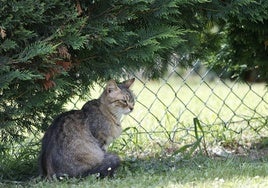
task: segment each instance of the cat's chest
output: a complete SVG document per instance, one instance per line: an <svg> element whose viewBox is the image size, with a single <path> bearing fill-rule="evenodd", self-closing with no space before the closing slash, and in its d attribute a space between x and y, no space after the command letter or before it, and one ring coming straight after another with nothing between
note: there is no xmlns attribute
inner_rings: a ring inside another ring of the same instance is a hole
<svg viewBox="0 0 268 188"><path fill-rule="evenodd" d="M112 125L111 128L111 135L114 139L120 136L122 132L122 129L120 125Z"/></svg>
<svg viewBox="0 0 268 188"><path fill-rule="evenodd" d="M121 126L116 125L112 125L110 128L110 131L109 132L104 139L105 139L104 144L102 147L104 150L107 150L108 146L112 143L114 139L118 138L121 134L122 133L122 129Z"/></svg>
<svg viewBox="0 0 268 188"><path fill-rule="evenodd" d="M122 129L120 125L116 125L112 124L113 125L110 125L106 140L106 143L109 145L112 141L120 136L122 132Z"/></svg>

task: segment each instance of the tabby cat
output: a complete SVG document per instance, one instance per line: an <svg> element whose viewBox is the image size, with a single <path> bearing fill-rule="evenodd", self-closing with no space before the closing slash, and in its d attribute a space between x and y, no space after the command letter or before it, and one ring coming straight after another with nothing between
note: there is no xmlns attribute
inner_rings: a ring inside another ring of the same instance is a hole
<svg viewBox="0 0 268 188"><path fill-rule="evenodd" d="M62 176L75 177L84 177L93 174L97 174L101 177L112 176L115 170L120 164L120 160L118 156L107 152L107 148L111 142L121 134L122 130L120 123L121 115L130 113L133 109L134 105L134 97L132 92L129 88L133 83L135 79L134 78L118 84L113 80L108 81L105 89L99 98L88 102L83 106L81 110L74 110L63 113L59 115L48 129L45 134L42 141L42 147L39 159L40 170L41 176L50 179L54 176L58 178Z"/></svg>

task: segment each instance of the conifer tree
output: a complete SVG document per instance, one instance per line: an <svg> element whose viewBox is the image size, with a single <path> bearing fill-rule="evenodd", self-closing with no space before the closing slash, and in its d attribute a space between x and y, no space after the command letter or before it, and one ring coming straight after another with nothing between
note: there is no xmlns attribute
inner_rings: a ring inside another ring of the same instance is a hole
<svg viewBox="0 0 268 188"><path fill-rule="evenodd" d="M222 68L227 66L238 73L245 69L252 69L258 66L262 79L268 80L267 70L268 36L268 1L243 0L239 1L219 0L97 0L71 0L67 1L59 0L1 0L0 5L0 133L0 152L6 148L1 146L11 142L23 140L27 134L24 134L33 130L45 130L53 118L62 111L62 106L69 99L75 96L82 96L89 91L92 82L122 77L125 73L143 70L146 76L154 78L161 76L169 65L172 54L176 53L181 63L191 64L194 60L199 59L213 66ZM215 31L211 30L215 25L219 29Z"/></svg>
<svg viewBox="0 0 268 188"><path fill-rule="evenodd" d="M264 81L268 82L268 26L268 1L242 0L237 1L221 0L214 0L200 5L201 20L205 20L206 26L205 24L200 35L200 39L205 38L205 39L200 48L193 50L194 57L202 57L211 66L218 68L224 68L231 72L233 76L241 77L245 81L245 76L248 77L247 73L256 73L255 77L251 78L246 78L247 81ZM200 55L205 53L206 57ZM213 32L213 28L217 30Z"/></svg>
<svg viewBox="0 0 268 188"><path fill-rule="evenodd" d="M89 91L90 85L95 81L105 80L111 78L118 78L129 72L143 70L148 77L157 77L163 73L169 62L170 55L184 43L184 35L187 29L183 27L184 23L180 17L184 6L191 5L196 1L168 0L136 0L132 1L102 0L72 0L68 1L56 0L23 0L19 1L13 0L1 0L0 5L0 110L1 144L5 145L11 141L20 141L33 130L45 130L53 118L62 111L62 107L65 102L74 96L82 96Z"/></svg>

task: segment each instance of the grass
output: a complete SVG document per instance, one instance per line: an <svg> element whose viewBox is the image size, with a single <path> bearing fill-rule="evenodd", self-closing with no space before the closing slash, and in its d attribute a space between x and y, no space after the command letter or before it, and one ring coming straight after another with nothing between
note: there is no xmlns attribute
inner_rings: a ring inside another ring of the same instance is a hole
<svg viewBox="0 0 268 188"><path fill-rule="evenodd" d="M177 156L166 158L161 158L133 159L126 160L118 171L115 178L111 179L105 179L99 180L92 176L84 179L67 179L60 181L55 180L51 182L41 180L37 178L26 182L18 182L0 183L0 186L35 187L105 187L109 188L116 187L120 188L133 187L141 188L146 187L209 187L268 187L268 181L267 177L268 169L268 165L267 160L251 160L244 158L234 158L222 159L210 158L199 156L194 157L188 160L184 160Z"/></svg>
<svg viewBox="0 0 268 188"><path fill-rule="evenodd" d="M114 179L97 180L93 176L85 179L72 179L49 182L37 178L37 159L36 151L32 151L27 148L23 149L21 153L12 153L1 158L0 173L0 187L20 187L24 186L29 187L264 187L268 186L268 157L264 155L254 158L247 156L242 158L234 155L228 158L214 158L197 155L186 157L177 151L186 145L194 143L204 134L200 144L204 144L204 137L208 147L221 144L232 148L239 145L255 142L267 134L267 128L268 100L267 89L264 84L255 84L250 86L242 83L224 82L218 81L207 84L195 78L188 81L172 76L169 80L152 81L144 83L137 80L132 88L137 97L137 102L133 113L123 119L122 125L125 130L120 138L111 145L110 149L122 156L123 162ZM66 109L80 108L86 102L74 99L72 103L66 105ZM97 85L91 94L91 98L97 98L102 91ZM201 128L195 130L193 118L198 118Z"/></svg>

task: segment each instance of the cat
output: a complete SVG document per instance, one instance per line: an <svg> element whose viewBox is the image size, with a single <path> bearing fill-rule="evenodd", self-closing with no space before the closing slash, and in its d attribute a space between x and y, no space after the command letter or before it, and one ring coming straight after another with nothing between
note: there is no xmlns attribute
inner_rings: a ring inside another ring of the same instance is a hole
<svg viewBox="0 0 268 188"><path fill-rule="evenodd" d="M130 88L135 80L135 78L133 78L118 84L113 80L108 81L103 92L99 98L89 101L83 106L81 110L74 110L63 113L54 119L53 123L46 131L42 140L42 146L39 158L40 177L51 179L55 177L59 178L63 176L74 177L85 177L92 174L96 174L101 178L113 176L114 172L120 165L120 159L117 155L106 152L110 143L121 134L122 130L120 120L122 115L130 113L134 107L134 96Z"/></svg>

